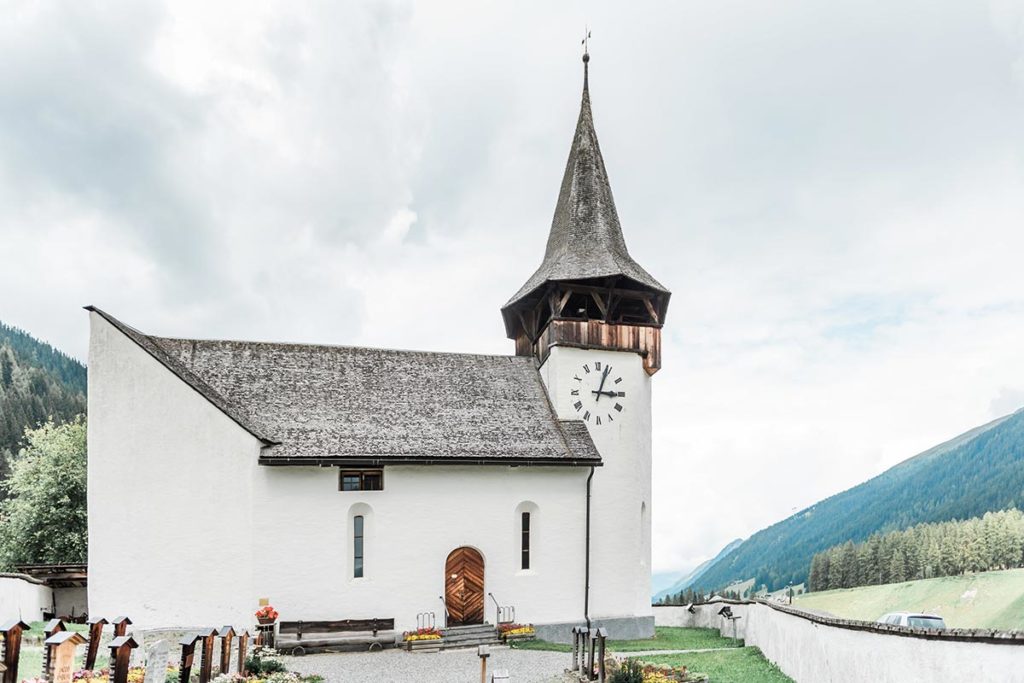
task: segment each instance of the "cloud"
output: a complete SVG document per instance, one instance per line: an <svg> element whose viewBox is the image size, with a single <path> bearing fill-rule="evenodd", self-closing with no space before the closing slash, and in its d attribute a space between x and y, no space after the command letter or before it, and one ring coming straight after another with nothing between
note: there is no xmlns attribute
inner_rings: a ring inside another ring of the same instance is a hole
<svg viewBox="0 0 1024 683"><path fill-rule="evenodd" d="M99 304L142 329L170 335L284 340L509 353L498 310L540 262L578 109L581 75L577 40L586 22L593 26L591 81L595 118L626 238L634 257L674 292L666 326L664 368L655 378L655 570L695 564L738 535L746 535L1021 402L1024 275L1017 257L1024 250L1022 16L1016 3L788 2L777 3L703 2L670 5L423 3L19 3L7 9L0 40L0 317L85 358L85 303Z"/></svg>

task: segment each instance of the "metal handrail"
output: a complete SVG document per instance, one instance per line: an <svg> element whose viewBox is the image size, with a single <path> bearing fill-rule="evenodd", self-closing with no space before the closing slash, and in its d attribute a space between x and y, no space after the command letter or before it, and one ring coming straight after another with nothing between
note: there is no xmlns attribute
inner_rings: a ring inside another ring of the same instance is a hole
<svg viewBox="0 0 1024 683"><path fill-rule="evenodd" d="M427 612L424 612L417 614L417 629L434 629L436 625L435 613L431 611Z"/></svg>
<svg viewBox="0 0 1024 683"><path fill-rule="evenodd" d="M442 603L444 608L445 622L445 627L447 627L450 616L450 614L447 608L447 604L443 596L439 596L439 598Z"/></svg>
<svg viewBox="0 0 1024 683"><path fill-rule="evenodd" d="M515 621L515 607L510 605L502 606L496 599L493 593L489 592L488 595L494 603L496 608L496 624L511 623Z"/></svg>

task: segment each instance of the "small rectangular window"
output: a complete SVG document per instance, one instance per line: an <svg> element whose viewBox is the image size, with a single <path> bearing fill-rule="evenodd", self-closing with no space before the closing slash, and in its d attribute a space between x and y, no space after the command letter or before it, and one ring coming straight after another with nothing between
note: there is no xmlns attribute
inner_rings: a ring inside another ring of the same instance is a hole
<svg viewBox="0 0 1024 683"><path fill-rule="evenodd" d="M521 526L521 567L524 571L530 568L530 512L523 512Z"/></svg>
<svg viewBox="0 0 1024 683"><path fill-rule="evenodd" d="M361 470L357 471L340 471L339 491L376 491L383 490L383 475L382 470Z"/></svg>
<svg viewBox="0 0 1024 683"><path fill-rule="evenodd" d="M353 576L358 579L364 576L364 520L363 516L355 516L353 521L354 543L354 567Z"/></svg>

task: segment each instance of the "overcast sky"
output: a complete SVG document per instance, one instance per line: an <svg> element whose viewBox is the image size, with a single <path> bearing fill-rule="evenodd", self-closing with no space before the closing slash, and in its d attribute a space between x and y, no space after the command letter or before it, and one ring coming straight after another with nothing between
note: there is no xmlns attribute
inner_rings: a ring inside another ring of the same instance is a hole
<svg viewBox="0 0 1024 683"><path fill-rule="evenodd" d="M87 345L86 303L98 305L144 331L158 334L511 353L498 310L540 262L578 110L581 83L580 42L586 22L592 27L591 87L595 121L628 244L635 259L674 292L666 325L664 369L655 376L654 569L694 565L727 544L947 438L1024 404L1024 1L933 0L620 3L401 2L67 3L0 1L0 317L85 360Z"/></svg>

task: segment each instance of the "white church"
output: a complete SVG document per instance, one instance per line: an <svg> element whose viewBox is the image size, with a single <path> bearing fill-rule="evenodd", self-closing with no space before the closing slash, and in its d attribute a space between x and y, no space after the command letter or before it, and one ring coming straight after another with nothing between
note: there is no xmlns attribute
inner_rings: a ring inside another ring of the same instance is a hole
<svg viewBox="0 0 1024 683"><path fill-rule="evenodd" d="M650 582L652 377L661 365L661 331L671 293L631 258L626 247L593 125L585 65L581 108L542 264L501 309L506 335L514 341L515 355L497 356L316 345L175 338L145 334L97 307L90 307L88 471L89 539L88 604L93 615L127 614L141 628L250 625L261 600L268 600L286 620L393 619L396 631L416 628L419 613L447 613L447 624L495 623L495 604L515 607L516 621L536 624L539 637L566 640L570 626L589 622L607 628L613 637L653 636Z"/></svg>

